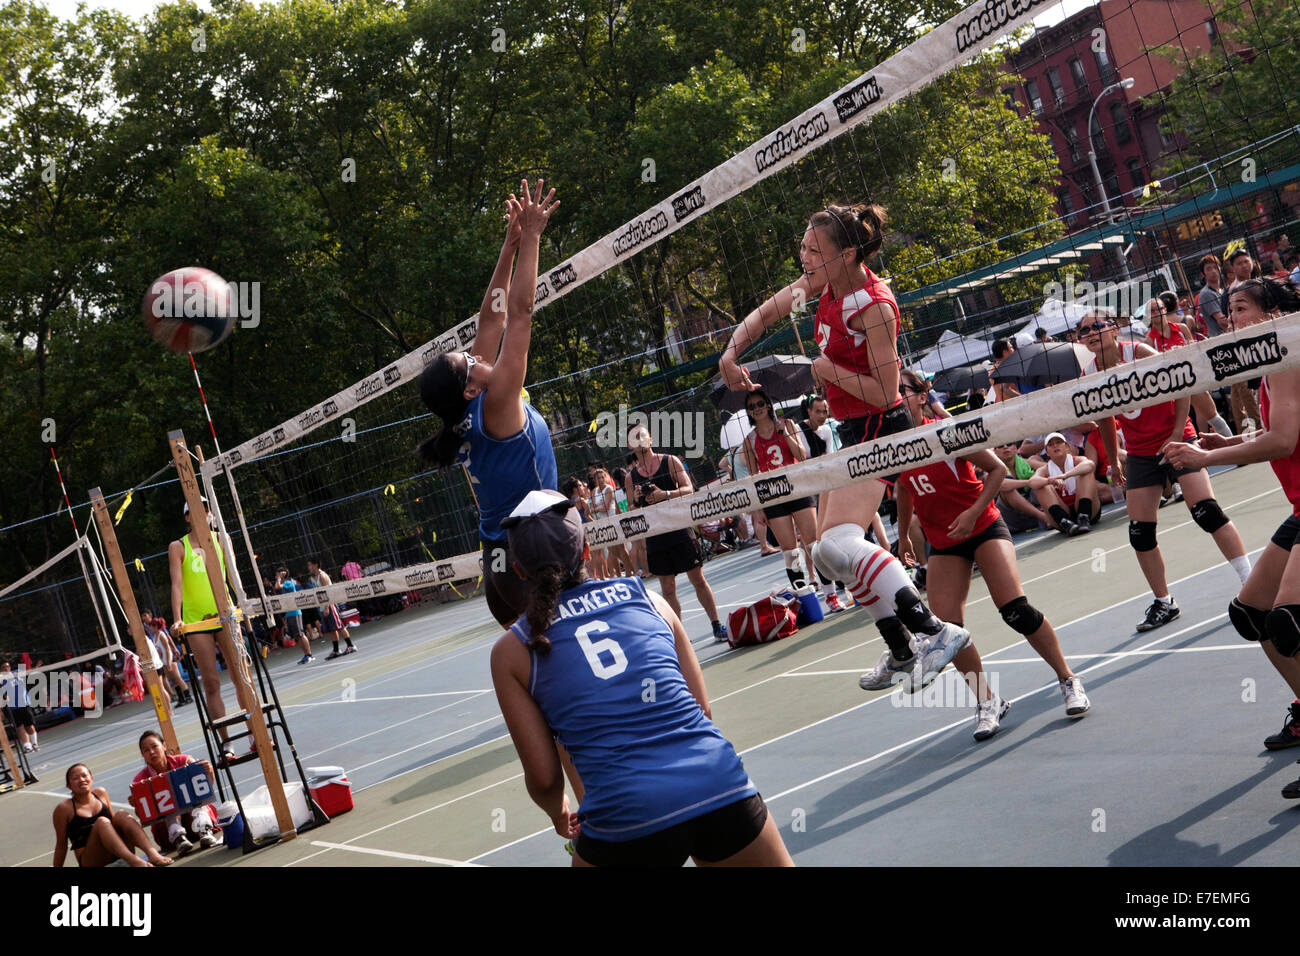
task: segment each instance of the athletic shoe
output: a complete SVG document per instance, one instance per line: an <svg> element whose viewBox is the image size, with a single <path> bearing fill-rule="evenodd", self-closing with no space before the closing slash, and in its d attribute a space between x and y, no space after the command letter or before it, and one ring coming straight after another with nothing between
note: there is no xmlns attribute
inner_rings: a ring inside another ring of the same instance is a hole
<svg viewBox="0 0 1300 956"><path fill-rule="evenodd" d="M969 643L970 634L964 627L950 623L945 623L943 630L936 635L929 635L918 639L917 656L923 661L919 673L919 683L914 679L909 689L913 693L928 686L951 661L956 654Z"/></svg>
<svg viewBox="0 0 1300 956"><path fill-rule="evenodd" d="M1065 536L1076 536L1081 533L1079 526L1073 521L1069 519L1061 519L1058 524L1058 531Z"/></svg>
<svg viewBox="0 0 1300 956"><path fill-rule="evenodd" d="M358 649L353 645L348 645L343 652L344 656L356 653Z"/></svg>
<svg viewBox="0 0 1300 956"><path fill-rule="evenodd" d="M921 566L916 569L914 580L915 586L918 591L925 591L927 580L927 567Z"/></svg>
<svg viewBox="0 0 1300 956"><path fill-rule="evenodd" d="M1280 732L1265 739L1264 746L1270 750L1279 750L1300 745L1300 700L1296 700L1289 705L1287 718Z"/></svg>
<svg viewBox="0 0 1300 956"><path fill-rule="evenodd" d="M1005 717L1011 706L1010 702L995 696L989 700L977 705L977 724L973 736L976 741L983 741L989 739L997 733L1000 727L1000 718Z"/></svg>
<svg viewBox="0 0 1300 956"><path fill-rule="evenodd" d="M1089 533L1092 529L1090 515L1083 513L1078 515L1076 524L1078 529L1077 534L1083 534Z"/></svg>
<svg viewBox="0 0 1300 956"><path fill-rule="evenodd" d="M29 743L25 743L21 746L24 753L29 753L33 752L33 746Z"/></svg>
<svg viewBox="0 0 1300 956"><path fill-rule="evenodd" d="M333 660L342 656L343 656L343 653L337 650L333 650L324 658L327 660Z"/></svg>
<svg viewBox="0 0 1300 956"><path fill-rule="evenodd" d="M183 857L194 851L194 845L182 834L176 842L172 852L179 857Z"/></svg>
<svg viewBox="0 0 1300 956"><path fill-rule="evenodd" d="M1184 500L1184 496L1179 483L1174 482L1172 488L1172 493L1169 499L1171 503L1176 503Z"/></svg>
<svg viewBox="0 0 1300 956"><path fill-rule="evenodd" d="M915 653L908 660L901 662L894 659L892 654L887 648L874 669L861 675L859 685L863 690L872 691L886 690L899 683L911 683L913 673L920 666L920 656Z"/></svg>
<svg viewBox="0 0 1300 956"><path fill-rule="evenodd" d="M1283 787L1282 796L1287 799L1300 799L1300 778Z"/></svg>
<svg viewBox="0 0 1300 956"><path fill-rule="evenodd" d="M832 593L826 597L826 603L829 610L833 613L841 612L847 610L847 608L836 593Z"/></svg>
<svg viewBox="0 0 1300 956"><path fill-rule="evenodd" d="M1085 692L1081 680L1075 676L1070 678L1062 679L1059 683L1065 702L1067 717L1078 718L1084 716L1090 708L1090 702Z"/></svg>
<svg viewBox="0 0 1300 956"><path fill-rule="evenodd" d="M315 661L315 657L311 655L304 654L297 663L297 664L301 665Z"/></svg>
<svg viewBox="0 0 1300 956"><path fill-rule="evenodd" d="M716 642L728 642L728 637L726 627L720 622L716 621L712 623L713 636Z"/></svg>
<svg viewBox="0 0 1300 956"><path fill-rule="evenodd" d="M206 831L200 836L199 845L201 848L206 849L220 845L221 841L210 831Z"/></svg>
<svg viewBox="0 0 1300 956"><path fill-rule="evenodd" d="M1154 601L1147 610L1145 618L1136 628L1137 633L1146 632L1162 626L1172 621L1180 616L1180 609L1172 600L1169 604L1159 600Z"/></svg>

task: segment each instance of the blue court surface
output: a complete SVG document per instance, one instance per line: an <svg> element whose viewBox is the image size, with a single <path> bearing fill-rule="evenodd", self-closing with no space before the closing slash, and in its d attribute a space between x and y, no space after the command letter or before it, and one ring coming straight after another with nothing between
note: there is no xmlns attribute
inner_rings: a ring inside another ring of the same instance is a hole
<svg viewBox="0 0 1300 956"><path fill-rule="evenodd" d="M1071 666L1085 683L1094 709L1082 720L1068 720L1053 673L1000 619L976 576L965 619L999 693L1014 702L999 734L983 744L973 741L974 707L951 671L918 697L862 692L856 679L879 658L883 644L864 609L834 615L776 644L735 650L713 643L707 621L683 575L678 590L708 685L715 722L739 749L797 864L1053 866L1278 865L1294 863L1300 804L1282 799L1280 788L1300 776L1296 750L1267 752L1262 740L1279 729L1292 696L1257 646L1243 641L1226 622L1226 606L1238 589L1237 577L1180 503L1160 511L1160 541L1181 618L1151 633L1133 631L1151 600L1127 540L1127 516L1113 507L1092 534L1070 540L1049 532L1015 539L1026 594L1054 623ZM360 653L339 659L296 666L296 651L277 650L270 662L304 766L342 765L353 783L357 809L297 838L247 855L215 849L188 857L181 866L569 865L563 843L530 800L491 688L488 653L499 634L480 598L455 604L417 607L355 631ZM50 819L68 765L85 761L118 805L125 806L130 779L142 765L135 739L154 721L148 704L131 704L42 733L34 787L0 796L0 861L8 865L48 866L54 842ZM1269 469L1254 465L1215 476L1216 494L1255 557L1289 509ZM749 549L709 561L705 571L724 613L784 583L782 559ZM203 750L192 708L179 708L177 728L186 751L199 757ZM256 762L236 770L250 790Z"/></svg>

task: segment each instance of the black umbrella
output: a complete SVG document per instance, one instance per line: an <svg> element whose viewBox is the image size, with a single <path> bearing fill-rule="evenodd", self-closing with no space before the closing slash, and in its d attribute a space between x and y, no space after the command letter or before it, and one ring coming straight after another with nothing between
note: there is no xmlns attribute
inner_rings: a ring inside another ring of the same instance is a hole
<svg viewBox="0 0 1300 956"><path fill-rule="evenodd" d="M785 355L771 355L743 365L748 372L751 381L762 388L773 402L778 404L799 398L815 389L815 383L812 373L812 359L803 356ZM730 390L719 376L710 393L711 400L719 409L735 412L744 410L747 392Z"/></svg>
<svg viewBox="0 0 1300 956"><path fill-rule="evenodd" d="M988 388L990 383L989 371L982 363L943 370L933 378L933 388L937 391L951 394L972 391L970 390Z"/></svg>
<svg viewBox="0 0 1300 956"><path fill-rule="evenodd" d="M991 373L992 381L999 382L1026 381L1036 385L1049 385L1076 379L1081 375L1090 355L1084 347L1072 343L1036 342L1019 348L1006 358Z"/></svg>

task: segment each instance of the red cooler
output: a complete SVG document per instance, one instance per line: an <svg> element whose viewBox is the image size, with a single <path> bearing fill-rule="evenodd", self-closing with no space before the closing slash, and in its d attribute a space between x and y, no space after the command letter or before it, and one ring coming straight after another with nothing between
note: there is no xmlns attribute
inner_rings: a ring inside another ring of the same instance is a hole
<svg viewBox="0 0 1300 956"><path fill-rule="evenodd" d="M308 777L308 788L314 800L330 818L351 810L354 806L350 782L342 767L315 767L306 769Z"/></svg>

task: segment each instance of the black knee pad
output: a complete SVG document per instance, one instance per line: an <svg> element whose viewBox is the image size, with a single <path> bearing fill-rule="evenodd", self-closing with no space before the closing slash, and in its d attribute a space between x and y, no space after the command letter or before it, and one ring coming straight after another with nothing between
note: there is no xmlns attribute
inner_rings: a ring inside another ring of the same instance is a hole
<svg viewBox="0 0 1300 956"><path fill-rule="evenodd" d="M1287 657L1294 657L1300 650L1300 605L1281 605L1268 612L1266 619L1266 633L1279 653Z"/></svg>
<svg viewBox="0 0 1300 956"><path fill-rule="evenodd" d="M912 634L935 634L942 628L942 624L925 605L917 591L912 586L898 590L895 596L895 608L898 617Z"/></svg>
<svg viewBox="0 0 1300 956"><path fill-rule="evenodd" d="M1266 627L1266 620L1270 611L1246 605L1235 598L1229 603L1228 616L1234 627L1242 637L1251 642L1261 642L1268 639Z"/></svg>
<svg viewBox="0 0 1300 956"><path fill-rule="evenodd" d="M1191 515L1198 526L1208 533L1212 534L1229 522L1229 519L1219 506L1214 498L1206 498L1190 508Z"/></svg>
<svg viewBox="0 0 1300 956"><path fill-rule="evenodd" d="M1157 523L1153 521L1146 522L1133 520L1129 525L1129 539L1131 547L1138 552L1144 552L1154 550L1157 546L1156 533Z"/></svg>
<svg viewBox="0 0 1300 956"><path fill-rule="evenodd" d="M1025 636L1029 636L1037 631L1044 621L1044 615L1029 603L1026 597L1022 595L999 608L999 612L1005 623L1015 631Z"/></svg>

